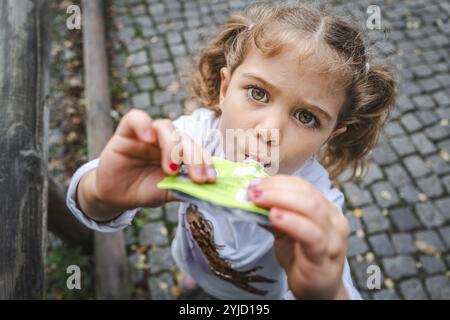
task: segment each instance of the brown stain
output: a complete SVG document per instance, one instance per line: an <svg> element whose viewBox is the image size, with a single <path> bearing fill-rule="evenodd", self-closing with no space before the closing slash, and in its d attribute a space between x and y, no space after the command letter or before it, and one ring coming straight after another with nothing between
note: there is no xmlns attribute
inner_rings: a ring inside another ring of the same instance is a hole
<svg viewBox="0 0 450 320"><path fill-rule="evenodd" d="M245 291L258 295L267 295L267 290L258 289L250 285L250 282L273 283L277 281L258 275L252 275L251 273L263 268L261 266L245 271L238 271L232 268L230 263L225 259L221 258L218 251L224 247L214 244L214 232L212 223L204 218L197 206L190 204L186 211L187 222L188 222L193 237L196 241L202 251L203 255L207 258L209 268L215 275L224 280L229 282Z"/></svg>

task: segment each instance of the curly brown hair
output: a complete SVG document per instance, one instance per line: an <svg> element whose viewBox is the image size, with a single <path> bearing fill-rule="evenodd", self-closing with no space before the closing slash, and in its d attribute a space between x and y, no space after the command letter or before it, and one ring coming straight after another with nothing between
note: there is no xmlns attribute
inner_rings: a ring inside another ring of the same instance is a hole
<svg viewBox="0 0 450 320"><path fill-rule="evenodd" d="M314 8L300 4L292 4L254 3L239 13L232 14L227 20L212 41L201 51L188 85L190 98L194 98L207 108L214 111L220 117L219 99L220 87L220 69L227 66L231 74L243 62L250 47L254 44L265 56L273 56L280 52L287 43L295 43L302 53L322 58L326 71L338 73L346 92L346 101L337 119L336 128L347 127L347 130L331 139L320 153L320 161L328 171L332 180L349 168L351 173L351 180L358 172L364 172L367 164L366 156L377 143L381 129L388 117L395 100L395 83L392 71L384 64L371 61L361 31L352 23L327 10Z"/></svg>

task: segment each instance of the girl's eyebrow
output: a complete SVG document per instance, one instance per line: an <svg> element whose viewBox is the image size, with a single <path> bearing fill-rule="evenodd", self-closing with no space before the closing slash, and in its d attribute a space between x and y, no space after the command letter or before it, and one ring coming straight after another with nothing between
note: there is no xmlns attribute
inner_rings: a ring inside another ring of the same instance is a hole
<svg viewBox="0 0 450 320"><path fill-rule="evenodd" d="M281 92L279 88L273 84L254 74L250 73L244 73L243 76L248 78L252 78L264 84L265 86L278 93ZM305 104L306 107L313 109L324 115L327 120L331 122L332 118L331 115L322 108L319 107L311 104L306 103L302 100L300 98L301 103Z"/></svg>

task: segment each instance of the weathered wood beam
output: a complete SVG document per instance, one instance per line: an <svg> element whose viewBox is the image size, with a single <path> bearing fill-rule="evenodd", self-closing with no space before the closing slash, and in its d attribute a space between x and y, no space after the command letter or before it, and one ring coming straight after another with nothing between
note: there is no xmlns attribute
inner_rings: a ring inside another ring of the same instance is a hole
<svg viewBox="0 0 450 320"><path fill-rule="evenodd" d="M86 81L85 85L87 108L87 124L88 152L91 159L98 157L113 133L113 128L110 113L111 100L110 95L109 79L105 40L105 23L103 15L102 0L83 0L83 51ZM128 284L128 276L125 243L123 231L112 233L95 233L94 240L95 272L97 299L129 299Z"/></svg>
<svg viewBox="0 0 450 320"><path fill-rule="evenodd" d="M44 297L47 217L47 153L46 135L48 123L47 97L49 89L50 10L46 0L0 0L0 299L40 299Z"/></svg>

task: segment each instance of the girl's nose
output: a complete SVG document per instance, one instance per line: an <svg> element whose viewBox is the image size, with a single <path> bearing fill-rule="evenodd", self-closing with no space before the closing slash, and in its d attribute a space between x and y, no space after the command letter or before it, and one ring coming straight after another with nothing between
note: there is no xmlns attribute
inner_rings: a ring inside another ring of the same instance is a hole
<svg viewBox="0 0 450 320"><path fill-rule="evenodd" d="M280 137L280 129L278 128L267 129L257 128L256 131L256 135L257 139L261 139L266 143L270 145L279 145Z"/></svg>
<svg viewBox="0 0 450 320"><path fill-rule="evenodd" d="M283 126L281 117L278 115L269 115L264 121L257 125L255 129L257 138L260 139L266 143L272 145L279 145L282 137L282 130Z"/></svg>

